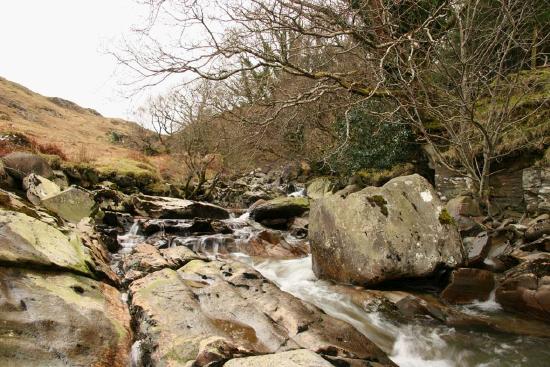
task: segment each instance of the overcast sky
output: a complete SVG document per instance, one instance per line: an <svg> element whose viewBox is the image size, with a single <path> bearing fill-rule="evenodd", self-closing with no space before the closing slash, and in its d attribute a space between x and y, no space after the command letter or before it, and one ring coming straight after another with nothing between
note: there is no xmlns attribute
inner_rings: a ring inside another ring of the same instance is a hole
<svg viewBox="0 0 550 367"><path fill-rule="evenodd" d="M119 82L128 78L121 67L117 68L116 60L103 52L129 31L134 24L139 24L147 9L138 5L132 0L1 0L0 8L0 76L21 84L41 94L48 96L56 96L71 100L84 107L90 107L109 117L130 118L132 109L138 104L135 97L131 101L123 96L129 94Z"/></svg>

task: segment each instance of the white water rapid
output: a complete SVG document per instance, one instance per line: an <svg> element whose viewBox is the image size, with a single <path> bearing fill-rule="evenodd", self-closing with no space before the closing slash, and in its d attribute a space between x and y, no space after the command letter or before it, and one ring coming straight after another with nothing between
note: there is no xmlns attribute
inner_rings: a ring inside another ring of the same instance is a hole
<svg viewBox="0 0 550 367"><path fill-rule="evenodd" d="M393 320L381 310L366 311L353 303L349 295L336 291L331 283L318 280L312 272L311 255L305 258L289 260L257 260L243 254L232 254L235 258L250 265L285 291L320 308L328 314L349 323L384 350L396 364L402 367L464 367L477 366L481 367L522 366L538 367L550 366L550 352L546 350L545 339L531 338L505 334L489 333L477 330L459 331L439 324L421 323L401 323L397 320ZM479 303L471 306L482 310L490 304L495 312L494 299L483 304Z"/></svg>

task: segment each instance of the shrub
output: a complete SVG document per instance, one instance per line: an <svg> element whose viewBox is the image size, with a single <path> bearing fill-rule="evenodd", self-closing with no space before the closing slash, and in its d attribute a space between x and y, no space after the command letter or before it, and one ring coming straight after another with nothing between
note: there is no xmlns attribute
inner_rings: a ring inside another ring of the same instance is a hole
<svg viewBox="0 0 550 367"><path fill-rule="evenodd" d="M5 132L0 135L0 156L4 156L12 152L19 151L25 151L35 153L39 153L47 155L55 155L63 160L67 160L67 156L58 145L51 143L41 144L24 134L17 132Z"/></svg>
<svg viewBox="0 0 550 367"><path fill-rule="evenodd" d="M66 154L62 151L60 147L56 145L51 143L46 143L48 144L36 144L37 149L40 153L50 155L55 155L59 157L63 160L67 160L67 158Z"/></svg>
<svg viewBox="0 0 550 367"><path fill-rule="evenodd" d="M412 160L415 150L414 133L404 119L395 113L389 114L392 109L388 104L380 101L368 101L350 111L345 118L343 117L338 120L336 126L336 131L340 141L345 143L339 152L331 157L331 166L339 173L349 174L366 168L388 169L398 164Z"/></svg>

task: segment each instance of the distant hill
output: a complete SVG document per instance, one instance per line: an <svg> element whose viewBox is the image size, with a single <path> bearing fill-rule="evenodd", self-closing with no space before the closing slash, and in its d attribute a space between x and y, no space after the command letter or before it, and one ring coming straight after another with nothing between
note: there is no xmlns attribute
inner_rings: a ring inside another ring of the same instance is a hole
<svg viewBox="0 0 550 367"><path fill-rule="evenodd" d="M73 102L57 97L46 97L32 91L18 84L0 77L0 133L15 132L22 133L42 144L53 144L58 146L70 160L101 160L106 157L130 157L136 153L123 140L138 131L138 124L122 120L103 117L97 111L79 106Z"/></svg>

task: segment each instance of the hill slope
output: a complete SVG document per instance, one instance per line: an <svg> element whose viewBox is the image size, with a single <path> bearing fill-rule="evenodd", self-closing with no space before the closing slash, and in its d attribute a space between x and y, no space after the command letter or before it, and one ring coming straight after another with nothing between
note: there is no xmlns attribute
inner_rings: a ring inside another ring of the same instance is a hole
<svg viewBox="0 0 550 367"><path fill-rule="evenodd" d="M30 90L20 85L0 77L0 133L15 132L22 133L41 144L53 144L59 147L70 160L76 161L85 159L91 161L101 160L107 157L113 158L120 157L132 157L137 152L121 144L124 138L136 133L138 129L137 124L118 119L105 118L94 110L83 108L70 101L55 97L45 97Z"/></svg>

